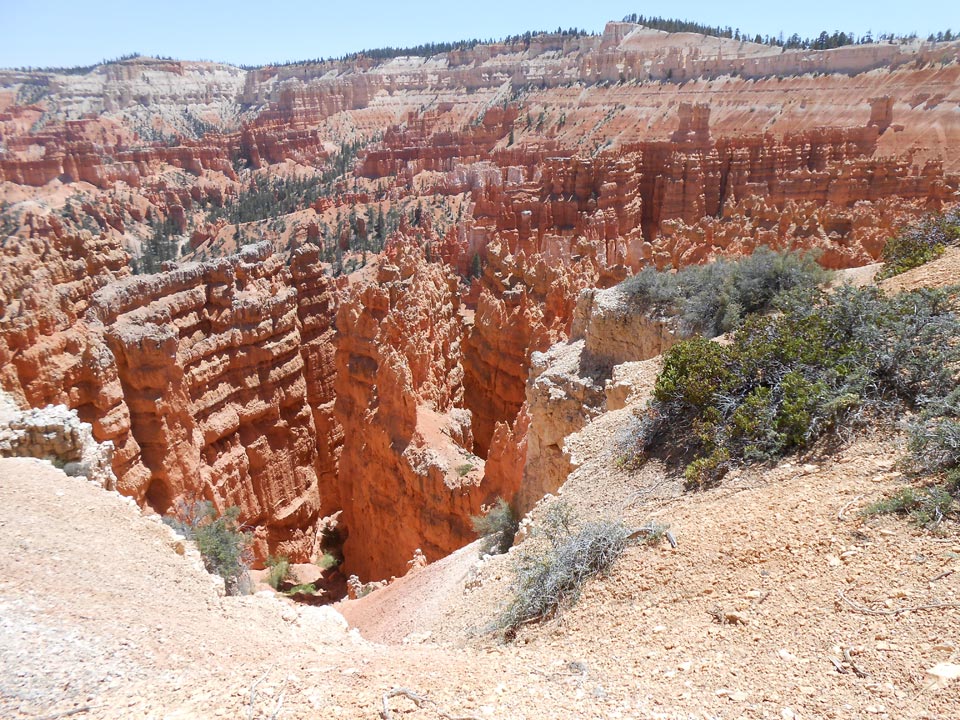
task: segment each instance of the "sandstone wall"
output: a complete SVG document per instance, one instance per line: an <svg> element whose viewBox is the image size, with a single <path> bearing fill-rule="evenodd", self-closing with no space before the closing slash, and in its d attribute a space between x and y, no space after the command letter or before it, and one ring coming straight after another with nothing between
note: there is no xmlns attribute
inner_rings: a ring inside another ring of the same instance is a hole
<svg viewBox="0 0 960 720"><path fill-rule="evenodd" d="M146 482L149 473L141 461L139 445L130 431L130 417L112 355L102 335L91 330L85 319L93 294L102 287L128 276L127 256L115 234L93 236L87 231L69 231L54 214L26 213L18 237L5 240L0 258L0 385L26 406L62 405L77 410L81 420L92 424L96 440L114 444L113 465L120 489L132 495L131 488Z"/></svg>
<svg viewBox="0 0 960 720"><path fill-rule="evenodd" d="M590 289L581 293L576 309L571 339L553 346L545 353L533 353L524 406L526 433L526 453L522 477L515 504L520 514L529 511L544 494L556 492L573 468L564 444L565 438L581 429L595 417L607 410L609 402L617 402L622 393L615 370L636 361L646 360L663 353L679 339L670 323L643 313L619 286L603 290Z"/></svg>
<svg viewBox="0 0 960 720"><path fill-rule="evenodd" d="M337 318L335 413L344 430L339 472L346 571L369 580L403 573L418 547L432 561L474 539L468 517L503 492L490 483L483 483L483 460L473 454L470 413L463 408L462 334L457 280L439 265L425 262L421 249L400 245L378 271L375 282L359 284L341 306Z"/></svg>
<svg viewBox="0 0 960 720"><path fill-rule="evenodd" d="M257 527L257 551L262 557L269 550L307 560L315 549L321 478L330 492L330 504L336 504L336 454L341 435L333 415L332 321L336 311L336 289L317 266L315 252L305 251L295 257L292 273L267 245L250 246L239 255L211 263L195 263L153 276L129 276L125 252L106 236L74 235L65 232L55 216L28 218L33 237L5 244L0 349L2 386L28 405L65 404L91 424L95 439L114 444L112 463L120 491L164 513L178 498L212 498L220 508L239 505L243 521Z"/></svg>
<svg viewBox="0 0 960 720"><path fill-rule="evenodd" d="M116 362L124 399L130 410L132 434L140 445L142 461L149 471L149 482L126 489L161 512L169 508L176 499L192 496L213 498L219 507L239 506L242 521L256 526L257 553L265 555L267 549L299 559L309 558L317 541L313 531L320 507L318 472L329 472L329 457L320 465L314 411L307 397L326 398L324 370L313 366L311 390L305 373L305 355L313 361L318 340L302 345L299 296L282 258L273 254L267 244L247 246L240 254L216 262L189 264L159 275L130 277L96 292L87 318L91 325L99 324ZM313 302L324 281L306 271L307 258L300 258L300 279L313 287L314 298L307 291L304 302Z"/></svg>

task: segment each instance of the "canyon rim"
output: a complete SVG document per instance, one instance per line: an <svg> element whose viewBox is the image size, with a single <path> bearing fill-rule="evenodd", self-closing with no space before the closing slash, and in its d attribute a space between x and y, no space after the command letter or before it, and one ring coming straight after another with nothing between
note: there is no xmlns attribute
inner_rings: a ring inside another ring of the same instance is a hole
<svg viewBox="0 0 960 720"><path fill-rule="evenodd" d="M955 609L946 631L912 615L900 640L869 613L870 642L853 640L857 625L829 620L830 637L803 634L804 648L775 655L794 626L768 631L758 582L746 569L752 544L777 557L780 542L814 565L821 551L849 569L870 542L850 538L801 498L876 496L896 474L883 438L859 439L841 455L849 476L827 482L831 463L777 465L787 489L764 496L761 471L745 471L740 488L752 519L723 525L721 500L707 493L693 501L700 510L655 509L704 543L745 627L730 620L708 627L710 652L688 661L669 654L698 642L689 629L667 648L654 636L681 623L683 604L709 595L692 555L679 561L697 586L657 597L667 606L662 623L614 578L613 600L586 593L601 610L568 621L609 633L610 602L631 604L625 616L644 628L637 666L670 701L634 700L620 680L604 691L612 655L576 666L583 645L564 646L554 635L587 633L564 625L527 638L532 649L503 651L467 633L470 599L485 608L508 586L505 559L476 560L472 519L502 497L531 525L556 494L578 501L583 512L620 508L648 469L616 473L613 440L649 395L660 357L681 338L675 324L632 309L619 284L644 269L678 270L767 248L808 252L824 267L864 283L891 238L933 212L949 211L960 199L960 42L910 38L824 49L792 48L694 32L666 32L631 22L609 22L601 33L538 34L418 55L369 56L251 68L137 56L80 70L0 70L0 386L9 399L0 409L3 451L72 463L130 501L93 499L73 485L62 490L134 535L177 545L151 519L205 499L219 512L236 506L258 570L280 555L299 566L336 558L327 575L328 600L344 596L349 575L359 584L401 579L338 608L365 638L340 627L340 617L259 597L223 613L236 632L252 621L273 629L273 640L255 635L232 651L254 659L199 684L230 689L225 716L270 716L248 690L266 656L297 644L289 675L301 677L311 660L297 633L324 647L322 664L345 683L318 700L296 680L284 713L389 716L390 666L408 681L427 682L403 647L443 664L445 646L462 668L482 653L509 652L508 668L539 667L544 681L526 707L522 687L501 689L502 703L477 689L499 673L488 656L433 695L437 703L486 716L533 717L540 691L550 718L589 691L598 704L582 717L674 717L708 706L715 717L859 717L860 711L893 717L948 717L954 701L907 679L957 651ZM935 538L886 528L859 530L885 549L856 570L857 586L881 587L884 561L936 556L944 587L957 577ZM724 651L741 668L752 642L788 669L769 693L721 677ZM833 598L814 600L802 567L780 557L780 579L795 584L788 611L811 625ZM679 575L666 546L647 562L629 554L626 564L643 585ZM0 681L12 718L69 711ZM857 654L884 643L904 655L889 666L876 662L861 685ZM168 717L158 691L129 694L130 716ZM195 567L177 607L233 601L207 592ZM196 718L216 714L166 677L159 686ZM840 689L823 686L807 663L838 654ZM795 548L781 531L806 513L824 534L819 550L812 529ZM93 717L120 717L121 682L103 702L76 700ZM17 459L0 482L15 504L18 473L45 474ZM707 531L740 537L735 563L711 544ZM12 618L40 617L18 603L6 578L0 596ZM691 689L663 685L680 673L698 676ZM390 701L420 714L425 706L398 693ZM919 562L904 591L912 597L922 580ZM280 682L268 679L273 703L284 704ZM434 609L431 622L411 611L411 603ZM341 647L354 654L344 668L334 658ZM955 607L956 584L938 602ZM364 673L370 687L350 702ZM44 496L32 479L24 497Z"/></svg>

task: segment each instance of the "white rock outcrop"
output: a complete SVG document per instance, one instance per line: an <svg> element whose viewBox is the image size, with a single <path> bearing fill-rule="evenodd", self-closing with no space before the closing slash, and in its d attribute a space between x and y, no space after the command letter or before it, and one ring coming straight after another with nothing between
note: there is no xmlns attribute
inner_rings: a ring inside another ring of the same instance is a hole
<svg viewBox="0 0 960 720"><path fill-rule="evenodd" d="M91 425L80 420L76 412L63 405L49 405L44 408L21 410L7 393L0 392L0 457L34 457L48 460L62 469L68 475L85 477L90 481L108 490L116 490L116 478L111 467L111 457L114 448L111 442L99 443L93 438Z"/></svg>

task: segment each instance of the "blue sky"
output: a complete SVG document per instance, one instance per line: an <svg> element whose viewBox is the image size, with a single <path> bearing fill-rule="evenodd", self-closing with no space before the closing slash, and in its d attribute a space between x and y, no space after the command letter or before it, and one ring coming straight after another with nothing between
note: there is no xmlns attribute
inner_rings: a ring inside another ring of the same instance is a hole
<svg viewBox="0 0 960 720"><path fill-rule="evenodd" d="M688 19L709 24L737 27L749 33L815 36L821 31L918 33L924 36L938 30L960 30L960 1L909 2L814 0L795 2L768 0L727 3L716 0L683 0L644 2L581 0L575 2L532 0L315 0L311 2L192 0L125 0L0 0L0 24L4 29L0 50L0 67L85 65L132 52L188 59L208 59L243 64L333 56L372 47L413 45L434 41L497 37L533 30L575 26L599 32L607 21L633 13Z"/></svg>

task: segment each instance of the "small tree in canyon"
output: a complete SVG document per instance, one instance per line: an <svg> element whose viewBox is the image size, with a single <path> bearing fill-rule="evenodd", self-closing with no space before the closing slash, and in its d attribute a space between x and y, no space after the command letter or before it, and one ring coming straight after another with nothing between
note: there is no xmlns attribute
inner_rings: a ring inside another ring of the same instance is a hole
<svg viewBox="0 0 960 720"><path fill-rule="evenodd" d="M209 501L179 503L173 515L163 518L166 523L195 543L203 559L207 570L223 578L229 595L248 594L250 586L249 574L250 537L243 531L239 521L239 507L229 507L220 515Z"/></svg>

